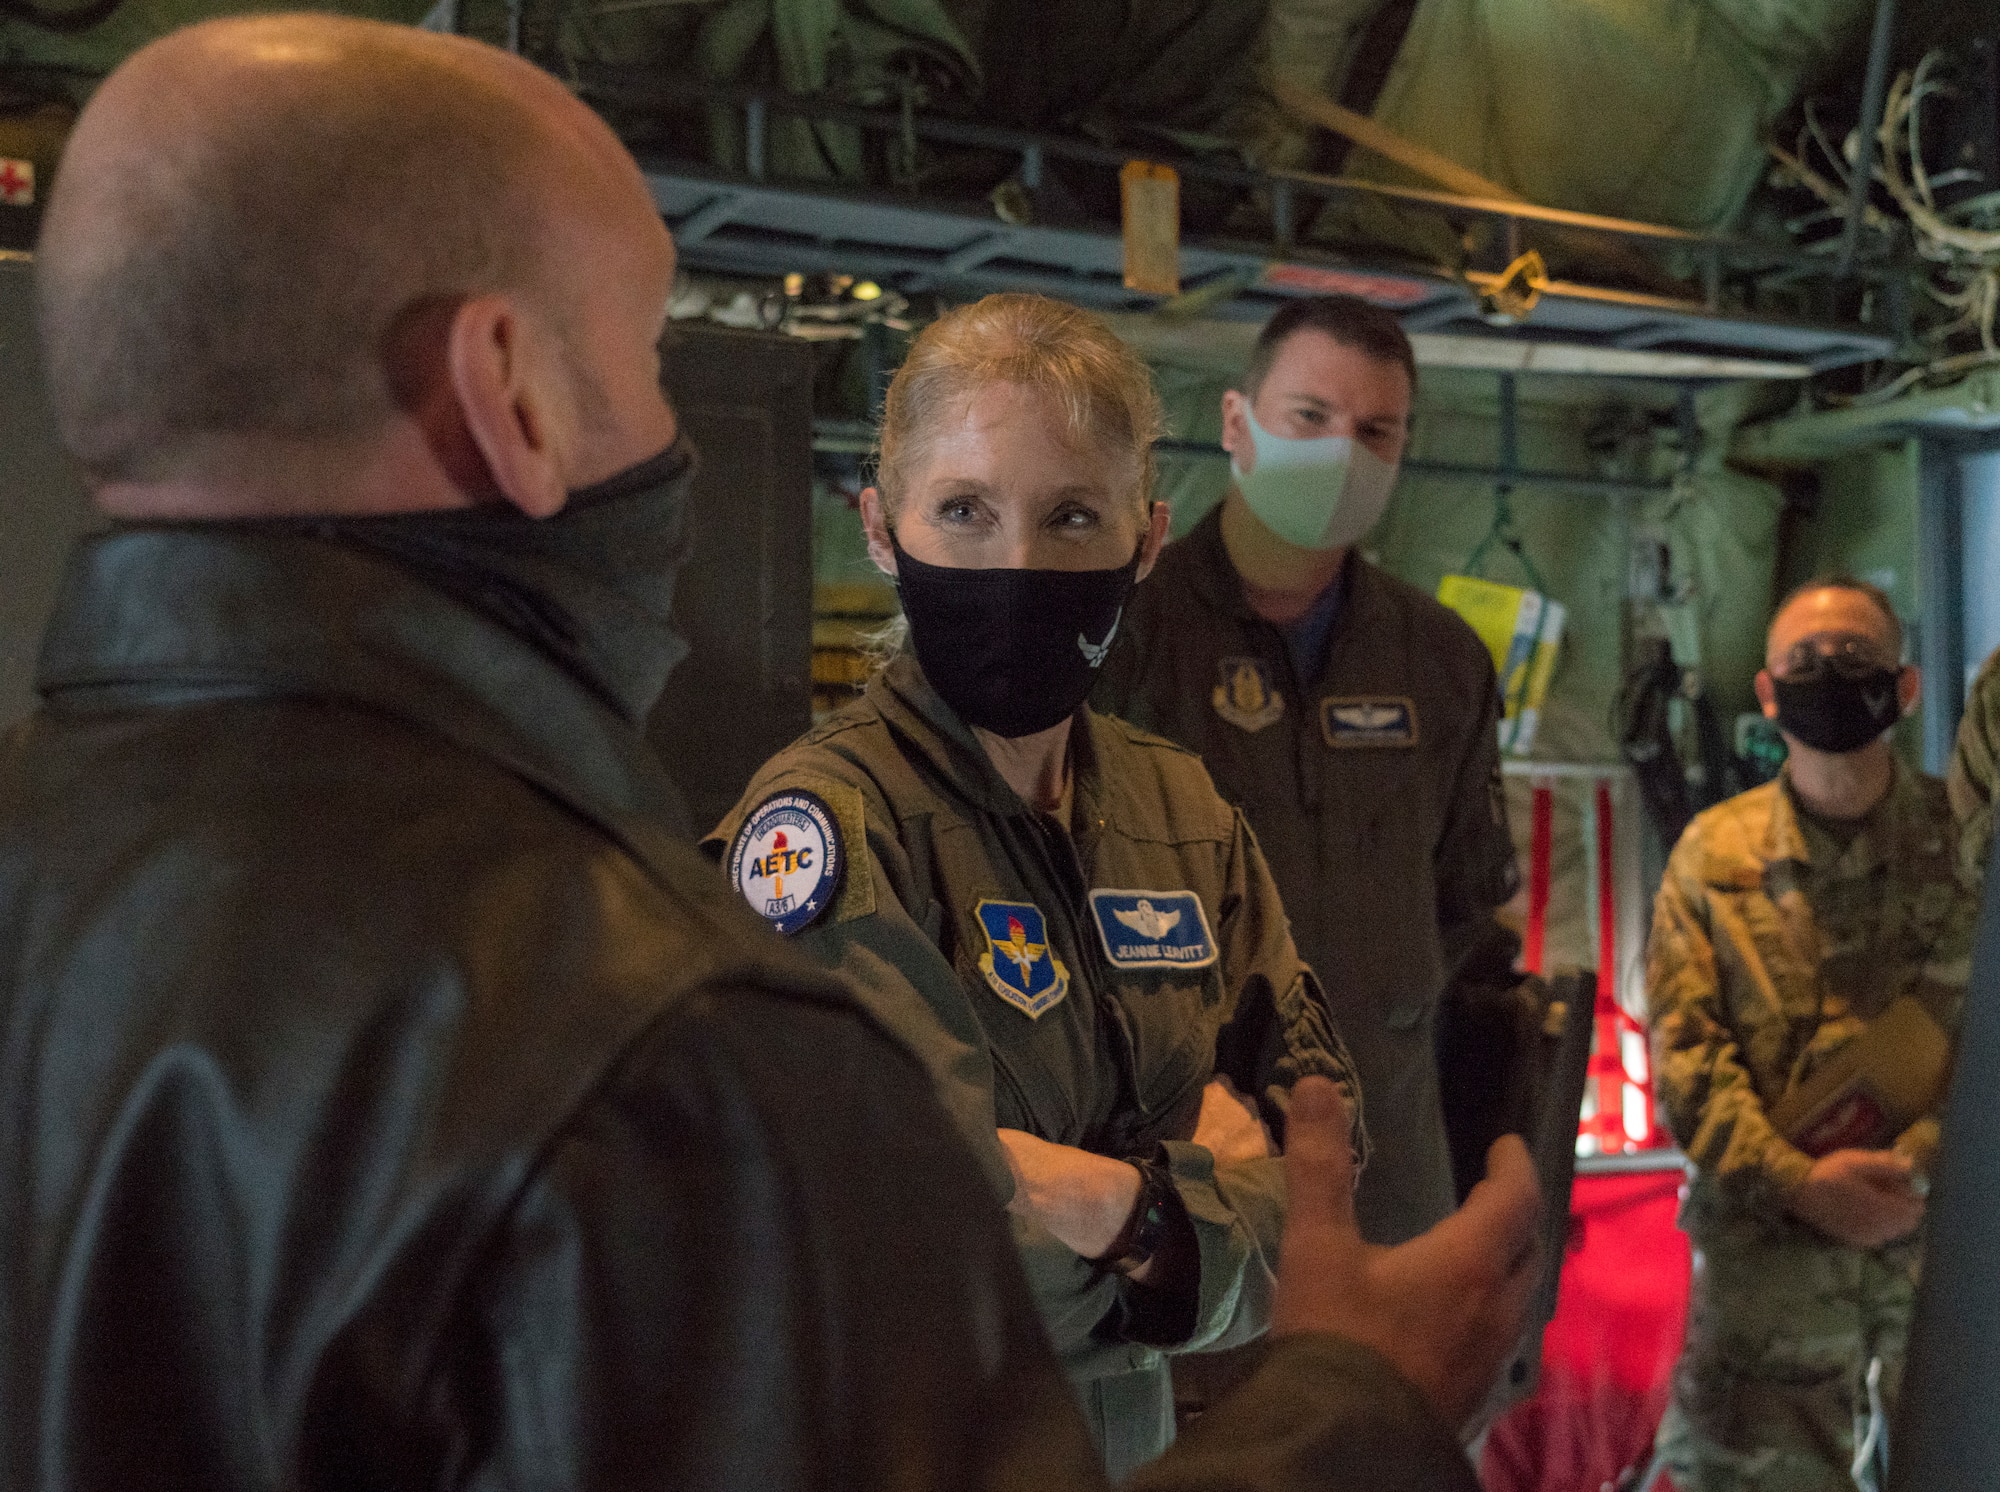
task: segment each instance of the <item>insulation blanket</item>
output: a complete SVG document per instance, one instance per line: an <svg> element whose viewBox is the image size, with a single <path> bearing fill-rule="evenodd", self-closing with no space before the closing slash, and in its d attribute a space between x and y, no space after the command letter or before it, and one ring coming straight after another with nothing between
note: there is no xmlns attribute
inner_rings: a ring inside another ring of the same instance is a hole
<svg viewBox="0 0 2000 1492"><path fill-rule="evenodd" d="M1422 0L1372 113L1375 120L1539 204L1703 230L1719 230L1731 224L1765 166L1762 139L1806 84L1820 76L1862 38L1874 7L1865 0L1433 0ZM1403 184L1433 186L1367 152L1356 151L1347 169L1359 177Z"/></svg>

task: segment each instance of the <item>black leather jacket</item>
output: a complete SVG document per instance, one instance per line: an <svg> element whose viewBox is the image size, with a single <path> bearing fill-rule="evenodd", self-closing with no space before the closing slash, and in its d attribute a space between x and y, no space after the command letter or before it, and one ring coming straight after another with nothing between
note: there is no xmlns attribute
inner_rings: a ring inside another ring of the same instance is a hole
<svg viewBox="0 0 2000 1492"><path fill-rule="evenodd" d="M297 533L189 526L125 529L86 543L73 566L43 656L44 709L0 742L0 1488L697 1488L1091 1486L1100 1475L991 1200L914 1061L887 1041L831 979L792 956L657 817L673 795L637 733L533 646L384 558ZM1147 1474L1154 1485L1471 1486L1452 1445L1378 1358L1328 1338L1287 1343L1243 1404ZM1225 1471L1259 1422L1285 1427L1254 1473Z"/></svg>

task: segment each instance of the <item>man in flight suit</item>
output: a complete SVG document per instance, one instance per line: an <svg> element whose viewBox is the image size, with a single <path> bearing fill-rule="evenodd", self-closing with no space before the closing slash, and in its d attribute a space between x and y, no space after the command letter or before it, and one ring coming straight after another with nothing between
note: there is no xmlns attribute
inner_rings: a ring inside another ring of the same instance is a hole
<svg viewBox="0 0 2000 1492"><path fill-rule="evenodd" d="M181 31L139 52L100 87L78 122L47 216L37 267L55 412L112 525L75 555L40 661L43 709L0 742L0 1469L0 1485L58 1492L292 1488L1082 1488L1103 1481L997 1213L922 1073L833 979L786 950L664 821L673 795L640 729L679 650L669 613L691 462L657 379L674 251L635 163L601 122L545 73L475 42L323 15L235 18ZM1346 1212L1346 1118L1330 1083L1296 1090L1274 1362L1209 1428L1141 1475L1150 1487L1472 1488L1449 1429L1519 1323L1514 1258L1532 1236L1533 1187L1523 1168L1411 1250L1365 1251Z"/></svg>
<svg viewBox="0 0 2000 1492"><path fill-rule="evenodd" d="M1489 653L1468 626L1446 607L1363 559L1353 547L1384 511L1407 439L1416 370L1411 345L1393 315L1351 296L1292 301L1266 323L1238 389L1223 394L1224 439L1236 478L1222 504L1163 554L1154 575L1136 590L1091 703L1199 752L1223 796L1242 809L1268 858L1301 954L1320 977L1361 1079L1373 1151L1356 1199L1365 1235L1387 1244L1413 1237L1450 1212L1456 1200L1435 1056L1438 1003L1456 964L1475 947L1508 983L1513 945L1490 915L1515 892L1517 873L1498 775L1498 695Z"/></svg>
<svg viewBox="0 0 2000 1492"><path fill-rule="evenodd" d="M1778 610L1756 693L1785 736L1790 757L1778 778L1698 815L1672 853L1658 898L1648 953L1648 985L1660 1101L1693 1170L1681 1221L1697 1252L1687 1340L1660 1435L1660 1451L1683 1492L1828 1492L1875 1488L1881 1429L1894 1415L1917 1276L1927 1172L1940 1142L1936 1117L1921 1115L1894 1134L1788 1138L1770 1113L1905 996L1954 1037L1967 981L1977 899L1959 869L1957 836L1942 785L1901 765L1883 734L1918 697L1917 669L1899 665L1902 628L1879 590L1842 577L1805 587Z"/></svg>

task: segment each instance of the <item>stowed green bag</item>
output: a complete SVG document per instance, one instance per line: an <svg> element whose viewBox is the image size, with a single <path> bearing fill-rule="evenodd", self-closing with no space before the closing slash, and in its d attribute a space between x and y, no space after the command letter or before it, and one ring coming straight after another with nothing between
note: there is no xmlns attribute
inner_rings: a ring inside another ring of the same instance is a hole
<svg viewBox="0 0 2000 1492"><path fill-rule="evenodd" d="M1373 119L1539 204L1701 230L1729 227L1765 167L1763 136L1800 93L1859 42L1875 7L1867 0L1468 0L1422 0L1373 111ZM1357 150L1348 169L1368 179L1430 186L1380 158Z"/></svg>

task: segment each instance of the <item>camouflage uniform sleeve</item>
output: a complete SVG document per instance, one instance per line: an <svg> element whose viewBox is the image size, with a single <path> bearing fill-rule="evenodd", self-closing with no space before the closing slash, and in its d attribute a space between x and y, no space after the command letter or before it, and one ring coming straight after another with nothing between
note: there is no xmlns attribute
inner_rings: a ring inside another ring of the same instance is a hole
<svg viewBox="0 0 2000 1492"><path fill-rule="evenodd" d="M1996 788L1996 761L2000 761L2000 651L1996 651L1983 665L1969 693L1946 778L1952 811L1960 824L1961 863L1976 883L1982 877L1993 837Z"/></svg>
<svg viewBox="0 0 2000 1492"><path fill-rule="evenodd" d="M1771 1125L1728 1023L1721 997L1703 887L1694 867L1700 853L1690 830L1672 855L1657 900L1647 955L1647 980L1656 1081L1671 1130L1689 1159L1743 1203L1773 1213L1782 1212L1785 1200L1811 1170L1812 1160L1789 1142Z"/></svg>
<svg viewBox="0 0 2000 1492"><path fill-rule="evenodd" d="M1982 909L1984 842L1975 854L1966 852L1976 819L1960 817L1957 852L1951 859L1952 875L1917 891L1917 900L1944 895L1948 900L1911 993L1916 995L1951 1036L1954 1054L1972 972L1973 953ZM1992 749L2000 734L2000 652L1981 670L1986 696L1969 704L1965 724L1971 726L1974 708L1985 709L1986 798L1981 806L1983 837L1991 837ZM1920 1171L1931 1171L1941 1141L1940 1117L1934 1112L1915 1121L1893 1142L1893 1148L1910 1157ZM1962 726L1954 776L1965 753L1967 730ZM1949 1092L1949 1075L1940 1092ZM1954 796L1954 817L1960 813Z"/></svg>

